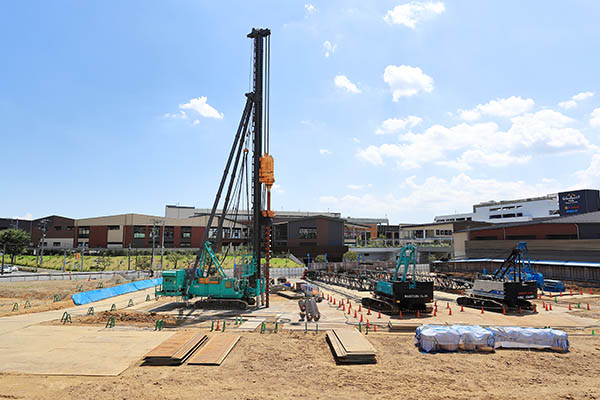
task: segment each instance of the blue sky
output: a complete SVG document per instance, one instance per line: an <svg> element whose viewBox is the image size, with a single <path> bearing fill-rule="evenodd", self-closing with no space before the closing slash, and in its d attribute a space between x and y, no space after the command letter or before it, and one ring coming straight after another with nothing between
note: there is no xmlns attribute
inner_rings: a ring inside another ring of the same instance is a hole
<svg viewBox="0 0 600 400"><path fill-rule="evenodd" d="M337 211L352 217L388 217L392 223L431 221L435 215L469 211L475 202L535 196L571 188L600 188L600 99L598 72L600 68L600 3L593 1L432 1L215 2L191 1L58 1L3 2L0 6L0 44L3 54L0 69L0 108L3 179L0 209L5 217L57 214L78 218L129 212L163 215L165 204L211 206L249 87L251 41L245 37L252 27L268 27L272 30L271 125L271 151L275 159L276 186L273 196L274 209Z"/></svg>

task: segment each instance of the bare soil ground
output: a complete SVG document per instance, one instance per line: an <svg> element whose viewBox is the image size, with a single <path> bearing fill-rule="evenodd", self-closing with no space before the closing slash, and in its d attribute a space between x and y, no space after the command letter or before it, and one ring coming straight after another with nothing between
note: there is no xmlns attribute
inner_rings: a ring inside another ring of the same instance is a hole
<svg viewBox="0 0 600 400"><path fill-rule="evenodd" d="M123 310L119 311L105 311L97 313L93 315L76 316L72 317L72 325L94 325L105 326L109 318L114 317L117 326L151 327L152 329L155 326L156 320L160 319L164 321L164 327L171 328L178 326L177 320L174 316L166 314L158 314L154 312L149 313L136 311L128 311ZM51 325L62 325L62 323L58 320L47 322Z"/></svg>
<svg viewBox="0 0 600 400"><path fill-rule="evenodd" d="M117 285L117 279L109 280L94 280L90 281L78 280L42 281L10 282L4 282L0 283L0 317L4 316L61 309L74 306L74 304L70 296L77 292L77 286L82 285L84 291L96 289L99 283L102 282L103 287L109 287ZM18 303L19 307L18 311L12 311L14 303ZM54 295L59 295L62 301L54 302ZM28 299L32 307L25 309L25 304ZM128 283L124 279L120 279L119 284Z"/></svg>
<svg viewBox="0 0 600 400"><path fill-rule="evenodd" d="M377 398L452 399L596 399L600 398L600 337L571 336L571 352L565 354L537 351L501 350L491 354L454 353L430 355L421 353L413 346L413 335L385 334L372 334L368 336L378 352L376 365L337 366L334 361L323 334L284 331L278 334L244 333L241 340L221 366L140 367L139 363L115 378L0 375L0 398L21 399L59 398L64 399L192 399L202 398L221 399L354 399Z"/></svg>

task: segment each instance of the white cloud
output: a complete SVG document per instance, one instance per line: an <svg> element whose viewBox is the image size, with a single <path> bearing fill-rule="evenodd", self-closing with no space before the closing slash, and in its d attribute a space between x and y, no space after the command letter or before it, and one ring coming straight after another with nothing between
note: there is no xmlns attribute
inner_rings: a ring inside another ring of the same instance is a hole
<svg viewBox="0 0 600 400"><path fill-rule="evenodd" d="M582 101L591 97L595 95L593 94L595 93L587 91L589 92L581 92L573 96L572 97L573 100L578 101Z"/></svg>
<svg viewBox="0 0 600 400"><path fill-rule="evenodd" d="M193 125L195 126L199 124L201 122L197 119L193 121Z"/></svg>
<svg viewBox="0 0 600 400"><path fill-rule="evenodd" d="M274 185L273 183L272 190L275 192L279 194L284 194L285 192L285 191L281 186L281 185L275 183Z"/></svg>
<svg viewBox="0 0 600 400"><path fill-rule="evenodd" d="M600 108L597 108L593 110L593 111L590 115L590 120L589 122L592 127L600 127Z"/></svg>
<svg viewBox="0 0 600 400"><path fill-rule="evenodd" d="M416 126L422 122L422 119L419 117L413 116L409 116L405 119L391 118L386 120L382 122L380 126L375 132L378 135L388 134L391 133L395 133L406 128L412 128Z"/></svg>
<svg viewBox="0 0 600 400"><path fill-rule="evenodd" d="M437 164L464 171L471 169L471 164L480 164L492 167L505 167L513 165L522 165L527 163L531 160L531 155L524 155L518 156L510 154L510 152L487 152L480 149L470 149L461 154L459 158L455 160L445 161L438 161Z"/></svg>
<svg viewBox="0 0 600 400"><path fill-rule="evenodd" d="M305 4L304 7L306 11L308 14L312 14L317 11L317 9L314 5L309 3L310 4Z"/></svg>
<svg viewBox="0 0 600 400"><path fill-rule="evenodd" d="M441 14L446 10L443 2L420 2L414 1L409 3L399 5L388 11L384 18L387 23L391 25L396 24L403 25L414 30L417 23Z"/></svg>
<svg viewBox="0 0 600 400"><path fill-rule="evenodd" d="M361 93L360 89L353 83L344 75L337 75L334 79L335 86L338 87L342 88L351 93L355 93L356 94Z"/></svg>
<svg viewBox="0 0 600 400"><path fill-rule="evenodd" d="M577 106L577 102L574 100L570 100L561 102L558 103L559 107L560 107L566 110L573 108Z"/></svg>
<svg viewBox="0 0 600 400"><path fill-rule="evenodd" d="M600 154L594 154L592 158L591 162L588 168L584 170L577 171L576 175L578 179L578 187L583 188L596 188L600 186Z"/></svg>
<svg viewBox="0 0 600 400"><path fill-rule="evenodd" d="M359 139L355 137L354 138L353 136L352 141L357 144L360 143L360 139Z"/></svg>
<svg viewBox="0 0 600 400"><path fill-rule="evenodd" d="M185 110L192 110L198 113L203 117L210 118L223 119L223 113L220 113L214 108L207 103L207 96L201 96L203 97L193 98L187 103L179 105L179 108Z"/></svg>
<svg viewBox="0 0 600 400"><path fill-rule="evenodd" d="M324 52L324 56L327 58L334 53L337 47L337 45L333 44L330 42L326 40L323 44Z"/></svg>
<svg viewBox="0 0 600 400"><path fill-rule="evenodd" d="M326 149L320 149L319 152L321 155L330 155L333 153L330 150Z"/></svg>
<svg viewBox="0 0 600 400"><path fill-rule="evenodd" d="M581 92L571 97L571 99L566 101L560 102L559 102L558 106L566 110L574 108L577 106L578 102L583 101L595 95L593 94L595 93L587 91L589 92Z"/></svg>
<svg viewBox="0 0 600 400"><path fill-rule="evenodd" d="M496 123L492 122L469 124L463 123L450 127L439 125L433 125L421 133L410 132L399 135L399 143L390 143L377 146L371 145L357 152L357 158L375 165L383 165L385 159L394 159L398 167L404 169L419 168L423 163L436 162L463 170L468 169L470 163L481 163L491 165L505 166L513 163L520 164L527 163L529 154L560 153L589 150L594 148L580 131L570 126L574 121L561 113L551 110L542 110L535 113L528 113L511 119L512 125L507 131L501 131ZM447 157L456 152L461 152L460 156L453 160Z"/></svg>
<svg viewBox="0 0 600 400"><path fill-rule="evenodd" d="M187 114L183 111L179 111L178 113L165 113L164 116L165 118L180 119L186 120L188 118Z"/></svg>
<svg viewBox="0 0 600 400"><path fill-rule="evenodd" d="M508 98L500 98L496 100L492 100L485 104L480 104L470 110L458 110L461 119L468 121L474 121L479 119L483 114L491 116L502 117L511 117L519 115L529 111L532 109L535 103L532 99L524 99L519 96L512 96Z"/></svg>
<svg viewBox="0 0 600 400"><path fill-rule="evenodd" d="M496 200L537 196L560 191L560 187L554 182L532 184L521 180L515 181L503 181L492 179L483 179L473 178L463 173L461 173L449 179L445 179L434 176L428 177L421 183L416 183L416 177L408 178L387 194L368 193L361 196L355 195L334 196L328 195L321 196L319 200L322 204L332 206L346 215L382 215L387 214L390 218L398 220L408 218L419 218L419 214L432 215L448 213L457 210L466 212L471 210L473 204L486 200ZM420 213L407 214L406 210L419 210ZM398 197L396 193L402 192L402 197Z"/></svg>
<svg viewBox="0 0 600 400"><path fill-rule="evenodd" d="M372 186L372 184L366 184L368 185L360 184L350 184L346 185L347 188L353 190L361 190L367 188L371 188Z"/></svg>
<svg viewBox="0 0 600 400"><path fill-rule="evenodd" d="M28 212L23 216L16 216L12 217L13 219L26 220L32 220L33 218L33 217L32 213Z"/></svg>
<svg viewBox="0 0 600 400"><path fill-rule="evenodd" d="M396 102L402 97L409 97L417 94L422 91L427 92L432 92L434 88L433 79L427 75L418 67L413 67L406 65L394 66L396 65L389 65L385 68L383 77L385 82L389 85L393 95L393 101Z"/></svg>

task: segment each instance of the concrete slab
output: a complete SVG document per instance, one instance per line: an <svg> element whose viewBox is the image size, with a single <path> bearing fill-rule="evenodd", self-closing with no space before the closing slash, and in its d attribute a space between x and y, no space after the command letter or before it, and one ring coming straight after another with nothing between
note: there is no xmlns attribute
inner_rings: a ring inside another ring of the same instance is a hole
<svg viewBox="0 0 600 400"><path fill-rule="evenodd" d="M62 375L116 376L135 363L147 352L171 336L173 332L163 331L159 332L140 330L101 329L97 327L36 325L3 334L0 339L0 372L31 374Z"/></svg>

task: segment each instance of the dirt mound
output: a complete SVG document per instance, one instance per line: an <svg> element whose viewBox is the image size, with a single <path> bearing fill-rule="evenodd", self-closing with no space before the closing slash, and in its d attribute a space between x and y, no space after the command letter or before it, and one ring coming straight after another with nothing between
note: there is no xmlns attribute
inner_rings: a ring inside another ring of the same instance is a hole
<svg viewBox="0 0 600 400"><path fill-rule="evenodd" d="M90 315L75 317L73 319L73 324L105 324L112 317L114 317L117 324L124 325L132 325L153 326L157 320L162 319L166 327L174 327L178 325L178 322L176 318L170 315L160 314L153 312L148 313L142 312L121 310L123 311L106 311L100 312L94 315Z"/></svg>

